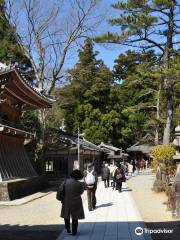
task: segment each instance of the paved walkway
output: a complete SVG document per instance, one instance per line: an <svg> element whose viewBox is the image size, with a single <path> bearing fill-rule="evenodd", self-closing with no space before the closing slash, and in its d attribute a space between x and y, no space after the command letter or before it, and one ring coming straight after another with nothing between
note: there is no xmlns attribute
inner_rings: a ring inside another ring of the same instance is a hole
<svg viewBox="0 0 180 240"><path fill-rule="evenodd" d="M121 193L110 188L104 188L103 182L99 182L96 194L97 198L97 208L93 211L89 213L86 200L84 203L85 216L87 217L79 222L78 234L76 236L68 235L65 230L60 234L57 240L67 240L71 239L76 240L140 240L151 239L150 235L146 234L138 235L135 234L135 229L138 227L142 227L144 230L145 226L144 223L138 211L130 193L131 189L128 189L126 183L123 183L123 188Z"/></svg>

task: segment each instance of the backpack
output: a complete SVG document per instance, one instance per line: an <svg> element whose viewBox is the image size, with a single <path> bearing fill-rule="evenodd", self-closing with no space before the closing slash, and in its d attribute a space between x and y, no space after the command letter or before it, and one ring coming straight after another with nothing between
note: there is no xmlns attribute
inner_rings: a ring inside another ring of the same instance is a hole
<svg viewBox="0 0 180 240"><path fill-rule="evenodd" d="M91 185L95 184L95 176L93 175L93 171L89 172L87 170L87 176L85 177L85 181L87 185Z"/></svg>

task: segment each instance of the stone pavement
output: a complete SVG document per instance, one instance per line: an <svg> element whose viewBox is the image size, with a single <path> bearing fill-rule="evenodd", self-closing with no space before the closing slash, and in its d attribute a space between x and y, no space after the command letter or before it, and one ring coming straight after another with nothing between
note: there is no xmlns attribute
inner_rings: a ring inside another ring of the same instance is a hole
<svg viewBox="0 0 180 240"><path fill-rule="evenodd" d="M88 212L87 201L84 201L85 219L79 221L78 233L76 236L68 235L65 230L60 234L57 240L107 240L140 240L151 239L150 234L135 235L135 229L140 226L144 231L145 226L143 221L138 211L130 193L132 189L128 189L126 183L123 183L123 188L121 193L112 189L111 187L105 189L103 182L99 182L96 194L97 200L97 207L94 211Z"/></svg>

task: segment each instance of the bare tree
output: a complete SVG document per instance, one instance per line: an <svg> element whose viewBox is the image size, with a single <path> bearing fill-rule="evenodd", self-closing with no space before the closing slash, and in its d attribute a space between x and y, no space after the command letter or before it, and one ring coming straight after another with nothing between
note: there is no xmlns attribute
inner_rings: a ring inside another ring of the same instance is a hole
<svg viewBox="0 0 180 240"><path fill-rule="evenodd" d="M64 65L69 56L73 55L73 50L81 43L82 39L92 35L102 20L102 15L96 14L96 10L101 1L97 0L71 0L67 1L59 0L54 0L50 1L46 0L7 0L7 16L15 28L18 36L19 43L25 55L30 61L34 71L36 80L36 84L39 89L46 89L46 94L51 94L56 85L64 76Z"/></svg>
<svg viewBox="0 0 180 240"><path fill-rule="evenodd" d="M46 94L51 95L57 84L60 84L65 74L65 66L67 61L71 61L74 54L84 38L92 36L103 19L103 14L100 7L98 8L99 4L101 4L101 0L69 0L67 1L61 0L6 0L6 14L11 24L13 25L16 32L19 44L22 50L31 63L35 76L36 87L45 90ZM45 170L44 155L46 147L45 136L46 112L44 108L39 111L39 119L41 127L41 133L39 149L41 165L41 173L43 174Z"/></svg>

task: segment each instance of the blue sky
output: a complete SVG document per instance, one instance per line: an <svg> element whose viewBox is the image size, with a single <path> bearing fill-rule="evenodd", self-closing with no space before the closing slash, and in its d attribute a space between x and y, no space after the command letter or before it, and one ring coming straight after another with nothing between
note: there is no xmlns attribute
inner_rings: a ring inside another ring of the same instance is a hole
<svg viewBox="0 0 180 240"><path fill-rule="evenodd" d="M114 61L120 54L125 52L125 47L120 46L122 45L111 46L110 49L108 49L104 47L99 44L95 44L94 49L94 50L99 52L98 57L97 55L97 59L102 59L107 66L112 70L113 69Z"/></svg>
<svg viewBox="0 0 180 240"><path fill-rule="evenodd" d="M97 59L102 59L107 66L112 70L113 69L114 61L119 55L119 54L123 53L127 50L130 49L121 45L109 44L105 47L104 48L103 44L96 44L95 42L94 47L94 51L98 51L100 53L97 55ZM103 8L104 12L108 11L107 12L106 18L103 20L100 26L97 30L97 35L100 34L108 32L106 31L111 31L114 29L118 31L118 28L113 27L108 24L107 21L109 19L119 15L119 11L115 10L111 7L111 4L116 3L119 1L117 0L101 0L101 2L100 6ZM68 67L72 67L78 60L78 56L75 54L74 58L67 61L67 65Z"/></svg>
<svg viewBox="0 0 180 240"><path fill-rule="evenodd" d="M97 57L98 59L102 59L107 66L111 69L113 69L114 61L119 55L120 53L124 52L124 48L122 51L122 46L118 45L110 45L107 47L105 47L101 44L95 44L94 49L94 50L99 52L99 54ZM116 13L110 5L117 2L117 0L103 0L102 3L104 6L104 7L108 9L107 20ZM112 27L111 27L106 20L101 28L102 33L103 32L110 31L112 30Z"/></svg>

